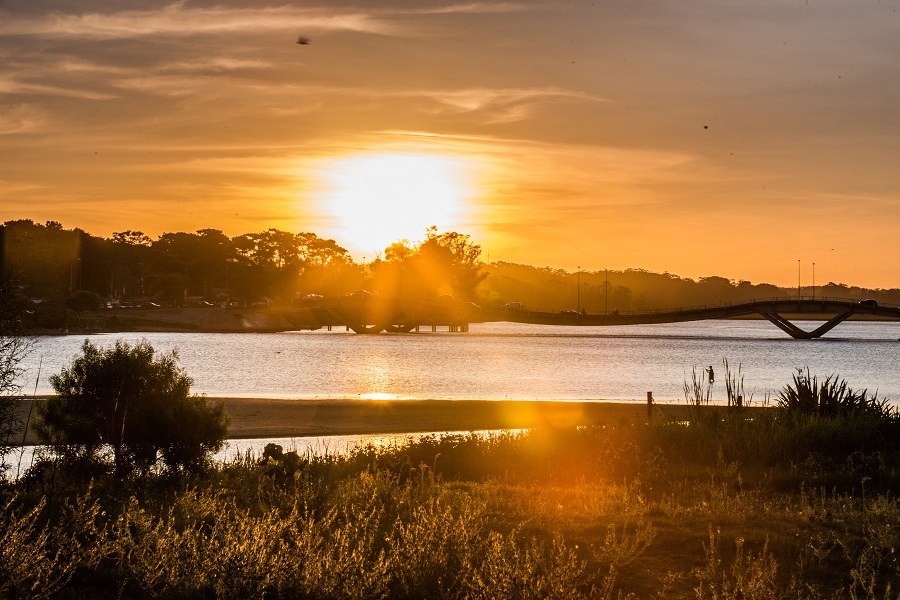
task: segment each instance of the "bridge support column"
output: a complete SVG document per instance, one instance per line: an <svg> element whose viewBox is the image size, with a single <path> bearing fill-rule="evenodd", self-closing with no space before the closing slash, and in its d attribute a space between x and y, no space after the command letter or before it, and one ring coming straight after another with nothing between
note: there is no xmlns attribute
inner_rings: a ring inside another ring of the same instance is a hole
<svg viewBox="0 0 900 600"><path fill-rule="evenodd" d="M814 339L820 337L851 316L854 312L850 311L840 313L822 325L810 332L805 331L794 324L784 317L775 312L764 312L760 311L760 314L795 339Z"/></svg>
<svg viewBox="0 0 900 600"><path fill-rule="evenodd" d="M790 336L796 339L809 339L810 337L808 333L802 330L786 319L777 313L760 312L760 314Z"/></svg>

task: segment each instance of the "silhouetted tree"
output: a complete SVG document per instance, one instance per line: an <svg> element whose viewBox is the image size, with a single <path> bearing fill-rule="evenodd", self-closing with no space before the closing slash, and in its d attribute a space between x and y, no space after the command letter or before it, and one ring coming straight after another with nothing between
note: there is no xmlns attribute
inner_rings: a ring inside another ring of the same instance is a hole
<svg viewBox="0 0 900 600"><path fill-rule="evenodd" d="M152 246L151 260L152 274L156 276L173 275L182 275L189 278L190 284L189 293L207 295L211 294L212 289L224 285L226 264L236 256L235 247L231 239L218 230L212 229L203 229L193 233L178 232L163 234Z"/></svg>
<svg viewBox="0 0 900 600"><path fill-rule="evenodd" d="M385 249L385 261L376 261L374 266L377 276L376 285L380 290L403 296L436 296L446 294L453 294L459 299L473 300L478 285L486 275L482 273L480 260L481 247L473 243L468 235L452 232L438 233L436 227L430 227L426 232L426 239L415 247L406 241L395 243Z"/></svg>
<svg viewBox="0 0 900 600"><path fill-rule="evenodd" d="M20 435L22 423L19 417L17 394L21 391L17 381L22 373L21 362L27 352L28 346L26 339L16 336L0 335L0 478L8 467L6 457L11 448L17 444L16 438Z"/></svg>
<svg viewBox="0 0 900 600"><path fill-rule="evenodd" d="M347 252L333 240L320 238L312 233L291 233L274 229L270 229L263 232L237 236L233 240L237 253L247 267L243 278L250 281L257 297L265 295L289 297L300 291L319 291L328 275L333 275L351 261Z"/></svg>
<svg viewBox="0 0 900 600"><path fill-rule="evenodd" d="M65 230L58 223L51 221L45 225L37 224L30 220L17 220L4 222L4 270L19 280L26 294L31 297L54 298L64 297L79 288L81 271L80 252L82 232Z"/></svg>
<svg viewBox="0 0 900 600"><path fill-rule="evenodd" d="M152 243L150 238L141 231L126 230L121 232L114 232L112 236L111 241L115 243L127 246L140 246L149 247Z"/></svg>
<svg viewBox="0 0 900 600"><path fill-rule="evenodd" d="M480 258L481 252L481 246L472 242L470 236L454 232L438 233L434 226L427 230L426 239L420 246L418 251L428 266L439 272L447 279L456 295L460 298L469 300L474 299L477 286L486 276L481 270Z"/></svg>
<svg viewBox="0 0 900 600"><path fill-rule="evenodd" d="M17 284L8 280L0 283L0 478L8 466L6 456L12 446L16 445L22 426L19 416L17 395L20 391L19 379L23 371L21 364L30 347L29 341L20 335L23 326L24 308L16 292Z"/></svg>
<svg viewBox="0 0 900 600"><path fill-rule="evenodd" d="M40 421L36 429L42 441L53 445L54 451L72 457L94 461L102 460L102 449L108 446L112 451L116 474L121 477L134 472L145 473L160 461L170 470L194 470L204 465L209 454L220 449L227 431L227 420L222 403L210 404L205 398L190 394L191 379L178 367L176 353L156 356L153 347L145 341L133 346L120 341L113 348L101 349L85 340L81 355L68 367L49 379L58 395L48 400L39 410Z"/></svg>

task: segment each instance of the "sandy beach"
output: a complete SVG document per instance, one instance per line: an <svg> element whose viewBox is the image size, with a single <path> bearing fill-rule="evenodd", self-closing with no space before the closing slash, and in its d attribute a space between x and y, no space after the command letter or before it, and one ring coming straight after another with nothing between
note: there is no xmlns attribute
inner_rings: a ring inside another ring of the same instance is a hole
<svg viewBox="0 0 900 600"><path fill-rule="evenodd" d="M265 438L447 431L466 431L490 429L514 429L549 426L566 427L647 420L646 402L567 402L499 400L385 400L323 399L209 398L223 401L231 422L228 438ZM684 405L663 404L654 406L655 415L667 418L682 418L688 409ZM20 409L23 420L27 416L32 400L22 399ZM27 445L38 442L32 431L25 437Z"/></svg>

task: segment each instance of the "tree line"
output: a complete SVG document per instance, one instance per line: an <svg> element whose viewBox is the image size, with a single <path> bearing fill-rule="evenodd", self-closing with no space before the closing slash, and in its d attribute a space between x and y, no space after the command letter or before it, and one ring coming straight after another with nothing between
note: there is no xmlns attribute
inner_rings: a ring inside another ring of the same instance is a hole
<svg viewBox="0 0 900 600"><path fill-rule="evenodd" d="M526 308L536 310L584 309L588 314L600 314L617 310L621 312L659 310L737 303L784 297L797 297L798 288L711 276L692 279L668 273L656 273L640 269L602 269L573 272L546 267L539 267L503 262L494 262L483 266L484 279L478 290L483 302L519 302ZM805 285L798 291L804 297L854 299L874 299L881 304L900 305L900 288L873 289L839 283L829 282L815 286Z"/></svg>
<svg viewBox="0 0 900 600"><path fill-rule="evenodd" d="M446 295L473 300L483 275L480 271L480 247L466 235L428 228L421 243L397 242L385 250L384 256L364 265L354 261L347 250L334 241L308 232L294 233L273 229L230 237L216 229L164 233L154 240L139 230L117 231L107 238L92 235L80 229L66 229L58 222L36 223L30 220L15 220L0 225L0 259L4 281L12 281L22 302L32 302L51 322L54 309L87 310L100 308L104 304L122 306L246 305L279 303L288 305L309 295L338 296L364 288L396 296L424 299Z"/></svg>
<svg viewBox="0 0 900 600"><path fill-rule="evenodd" d="M309 232L295 233L273 229L230 237L216 229L164 233L154 240L139 230L125 230L104 238L50 220L41 225L30 220L14 220L0 225L0 246L3 281L17 283L10 287L44 327L64 327L66 310L91 310L106 304L125 306L244 305L300 302L309 295L339 296L363 289L392 297L429 301L445 296L494 308L513 301L533 310L579 309L589 313L650 310L726 303L798 295L797 289L714 276L693 279L636 269L571 271L503 262L482 263L480 246L465 234L427 229L421 242L397 241L374 260L365 264L354 261L347 250L334 241ZM868 289L830 282L815 288L807 285L798 291L804 296L874 299L887 304L900 304L900 289Z"/></svg>

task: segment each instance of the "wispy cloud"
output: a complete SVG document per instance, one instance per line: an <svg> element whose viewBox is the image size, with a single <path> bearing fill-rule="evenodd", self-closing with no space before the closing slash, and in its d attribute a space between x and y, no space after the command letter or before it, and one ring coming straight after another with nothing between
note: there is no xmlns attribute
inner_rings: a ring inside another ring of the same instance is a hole
<svg viewBox="0 0 900 600"><path fill-rule="evenodd" d="M408 95L416 95L428 97L442 106L441 112L461 113L468 112L482 112L488 114L488 123L505 123L524 120L531 114L534 107L540 104L563 102L606 102L606 99L583 92L554 87L540 87L538 88L482 88L450 90L417 91L407 92Z"/></svg>
<svg viewBox="0 0 900 600"><path fill-rule="evenodd" d="M26 104L16 104L12 105L0 105L0 135L6 135L28 133L39 130L43 125L45 120L40 111Z"/></svg>
<svg viewBox="0 0 900 600"><path fill-rule="evenodd" d="M499 14L532 10L531 6L521 3L499 2L467 2L469 3L455 4L428 8L412 9L403 12L412 14Z"/></svg>
<svg viewBox="0 0 900 600"><path fill-rule="evenodd" d="M10 77L0 76L0 94L11 94L63 96L77 98L92 100L105 100L116 97L110 94L86 89L72 87L67 87L20 81Z"/></svg>
<svg viewBox="0 0 900 600"><path fill-rule="evenodd" d="M135 10L112 12L89 12L74 14L57 12L32 16L6 13L0 23L0 36L17 36L75 37L79 39L122 39L162 35L185 36L228 33L277 31L296 31L299 27L306 31L351 31L381 34L391 34L392 26L385 20L364 12L342 11L288 6L241 8L192 8L183 3L174 3L158 10Z"/></svg>
<svg viewBox="0 0 900 600"><path fill-rule="evenodd" d="M247 59L223 57L213 57L215 58L179 61L163 64L155 69L160 72L198 72L207 71L216 72L246 70L265 69L271 68L272 64L266 61L255 59Z"/></svg>

